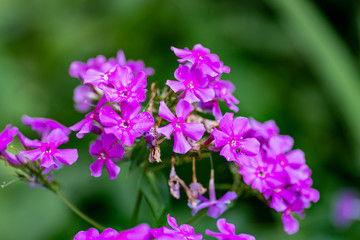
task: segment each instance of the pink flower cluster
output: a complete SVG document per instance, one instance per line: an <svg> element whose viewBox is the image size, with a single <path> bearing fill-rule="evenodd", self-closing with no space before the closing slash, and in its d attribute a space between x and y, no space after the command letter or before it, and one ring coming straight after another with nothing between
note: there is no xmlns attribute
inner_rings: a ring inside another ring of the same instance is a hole
<svg viewBox="0 0 360 240"><path fill-rule="evenodd" d="M152 68L145 68L144 64L141 60L137 61L126 61L123 51L119 51L117 57L106 60L104 56L99 56L94 59L89 59L87 63L77 62L72 63L69 71L71 76L80 78L83 83L74 91L74 100L76 100L76 108L80 111L84 112L91 111L86 114L85 118L76 124L70 127L71 130L78 131L77 137L82 138L88 133L92 132L100 136L90 147L90 153L97 159L94 163L90 165L91 174L95 177L101 176L104 163L108 171L110 179L116 179L121 169L114 163L122 159L124 151L124 146L132 146L136 140L145 133L150 131L154 124L154 119L150 113L146 112L141 112L141 103L146 100L147 75L151 75L154 72ZM97 105L91 110L92 102L97 99ZM88 107L84 107L87 103Z"/></svg>
<svg viewBox="0 0 360 240"><path fill-rule="evenodd" d="M153 239L160 240L199 240L203 239L202 234L196 234L193 227L187 224L185 224L178 226L176 219L168 215L167 217L168 223L171 228L167 227L163 227L154 229L150 229L147 224L141 224L131 229L119 232L115 230L110 228L106 229L100 234L96 229L92 228L86 231L81 231L74 236L74 240L149 240ZM232 223L227 223L225 219L223 218L217 221L217 225L220 232L214 232L210 230L206 230L206 235L212 236L220 240L255 240L255 237L247 234L243 234L235 235L235 227Z"/></svg>
<svg viewBox="0 0 360 240"><path fill-rule="evenodd" d="M171 48L175 55L180 58L178 62L186 64L184 65L180 64L174 75L177 81L169 80L165 83L176 93L181 92L179 98L184 99L190 103L199 102L198 106L205 111L212 112L216 119L219 120L222 116L218 101L225 101L225 102L231 110L237 112L238 108L235 106L240 102L231 94L235 89L234 85L229 81L221 80L222 73L230 73L230 68L224 65L216 54L212 54L209 49L205 48L200 44L196 44L192 50L186 49L180 49L173 47Z"/></svg>
<svg viewBox="0 0 360 240"><path fill-rule="evenodd" d="M292 150L294 142L290 136L280 135L279 130L274 121L270 120L262 124L251 118L252 129L246 135L254 138L258 140L260 144L260 151L249 164L241 165L239 172L243 177L244 182L248 184L253 188L264 194L265 198L269 200L269 205L278 212L283 212L282 220L284 225L284 229L288 234L292 234L298 231L299 225L297 221L293 218L292 214L297 214L302 218L304 215L304 209L310 207L310 203L319 201L319 192L315 189L311 188L312 185L311 172L310 168L306 165L304 153L299 149Z"/></svg>

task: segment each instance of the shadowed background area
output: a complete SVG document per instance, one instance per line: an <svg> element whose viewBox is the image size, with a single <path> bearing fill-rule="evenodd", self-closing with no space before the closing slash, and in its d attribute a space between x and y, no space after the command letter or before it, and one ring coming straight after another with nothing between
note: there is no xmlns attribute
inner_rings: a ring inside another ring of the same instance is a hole
<svg viewBox="0 0 360 240"><path fill-rule="evenodd" d="M329 240L360 239L359 221L346 229L336 229L331 222L332 206L337 192L345 187L360 188L360 91L359 56L360 2L353 0L318 0L312 1L264 0L260 1L246 0L207 0L187 1L165 0L132 0L120 1L72 0L35 1L1 0L0 8L0 129L11 123L30 137L35 137L28 127L21 125L21 118L24 114L34 117L52 118L69 127L82 119L83 115L73 110L72 91L81 82L68 76L68 69L72 61L84 61L99 54L109 57L115 57L117 50L122 49L128 59L143 59L146 65L155 68L155 75L148 78L148 83L156 81L162 87L167 79L174 79L174 71L178 65L176 56L170 50L171 46L192 48L195 44L200 43L218 55L225 65L230 66L231 72L222 78L233 81L237 88L234 94L240 101L238 115L252 117L262 122L271 119L275 120L282 134L289 135L295 139L295 147L305 151L307 163L312 170L313 187L320 191L320 201L306 211L306 218L300 221L300 231L292 236L287 236L282 227L281 216L254 197L238 199L237 205L225 212L223 216L236 225L237 233L253 234L258 239L325 239ZM78 146L80 157L73 166L66 167L55 173L65 195L85 212L104 225L118 229L128 228L135 200L138 183L136 172L128 173L129 163L120 164L121 171L118 179L110 181L106 172L99 178L90 177L89 165L94 161L88 153L89 141L94 140L92 135L80 140L73 135L68 146ZM40 188L31 189L24 182L16 182L0 190L0 239L7 240L23 239L40 240L71 239L79 230L86 230L90 227L68 209L58 196ZM168 206L171 213L181 224L191 218L191 211L186 205L185 195L182 191L182 200L172 199ZM215 162L217 183L225 183L231 181L224 166L224 159L219 157ZM204 217L193 223L196 232L203 233L206 228L216 231L215 219ZM199 162L198 178L207 187L210 172L208 159ZM146 222L155 227L149 207L143 200L138 222ZM0 181L8 182L17 177L12 170L0 163ZM190 180L191 164L185 164L179 170L179 174ZM165 177L169 169L164 169Z"/></svg>

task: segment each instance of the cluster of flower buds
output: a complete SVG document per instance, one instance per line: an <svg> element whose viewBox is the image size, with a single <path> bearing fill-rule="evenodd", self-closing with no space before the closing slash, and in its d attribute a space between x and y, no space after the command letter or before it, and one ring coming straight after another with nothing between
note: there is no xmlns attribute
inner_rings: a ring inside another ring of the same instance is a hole
<svg viewBox="0 0 360 240"><path fill-rule="evenodd" d="M193 227L187 224L183 224L180 226L178 226L176 219L168 215L167 217L168 223L171 228L167 227L152 229L146 224L141 224L131 229L122 231L119 232L115 230L110 228L106 229L100 234L96 229L92 228L86 231L81 231L74 236L74 240L152 240L150 239L166 240L170 239L175 240L187 240L185 239L199 240L203 239L202 234L196 234ZM229 239L236 240L256 240L253 236L247 234L243 234L235 235L235 225L226 222L226 219L222 218L217 220L217 226L220 232L214 232L207 229L205 233L210 236L212 236L219 240L225 240Z"/></svg>
<svg viewBox="0 0 360 240"><path fill-rule="evenodd" d="M32 140L26 137L15 127L7 126L4 131L0 133L0 157L13 167L23 170L23 173L18 176L29 182L32 186L37 184L51 188L48 184L52 179L51 170L61 167L63 164L70 165L74 163L78 157L77 149L60 149L57 147L69 141L68 135L72 132L69 129L52 119L38 118L32 118L25 115L22 119L24 125L32 126L33 131L38 133L41 140L36 139ZM17 135L19 143L15 142L14 139Z"/></svg>

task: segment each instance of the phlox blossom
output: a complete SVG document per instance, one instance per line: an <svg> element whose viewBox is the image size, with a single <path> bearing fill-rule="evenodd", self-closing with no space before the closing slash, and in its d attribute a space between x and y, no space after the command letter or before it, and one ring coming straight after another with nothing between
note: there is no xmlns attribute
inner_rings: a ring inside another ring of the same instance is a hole
<svg viewBox="0 0 360 240"><path fill-rule="evenodd" d="M174 145L173 150L174 152L184 154L190 150L191 146L184 136L185 135L194 140L199 141L202 137L205 132L205 126L201 123L189 123L185 122L190 113L194 110L194 107L188 102L184 100L180 100L176 107L176 113L177 117L173 114L167 106L164 101L160 101L159 115L171 123L163 127L158 128L157 132L165 136L169 139L172 133L174 133Z"/></svg>

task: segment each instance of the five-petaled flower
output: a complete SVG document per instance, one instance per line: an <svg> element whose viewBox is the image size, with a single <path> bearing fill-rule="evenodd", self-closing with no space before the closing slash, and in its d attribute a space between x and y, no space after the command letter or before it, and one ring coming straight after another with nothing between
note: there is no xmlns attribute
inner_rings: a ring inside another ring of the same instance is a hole
<svg viewBox="0 0 360 240"><path fill-rule="evenodd" d="M180 100L176 107L176 113L177 117L171 112L164 101L160 101L159 115L171 123L163 127L158 128L157 132L165 136L169 139L172 133L174 133L174 144L173 151L177 153L184 154L190 150L191 146L184 136L185 135L194 140L199 141L202 137L205 132L205 126L201 123L189 123L185 122L190 113L194 110L194 107L188 102L184 100Z"/></svg>
<svg viewBox="0 0 360 240"><path fill-rule="evenodd" d="M130 146L134 145L134 140L138 137L144 132L148 132L154 124L154 119L151 114L147 112L143 112L139 113L141 108L140 104L136 102L128 102L124 101L120 103L120 108L122 117L119 116L113 108L109 105L104 106L100 111L100 120L104 127L105 133L109 134L113 134L120 140L123 145Z"/></svg>
<svg viewBox="0 0 360 240"><path fill-rule="evenodd" d="M20 155L27 157L31 161L35 161L41 158L41 167L49 168L53 166L57 167L61 165L61 163L69 165L73 164L77 159L78 155L77 149L57 149L60 145L67 142L69 138L61 129L57 128L49 133L46 137L43 142L36 140L31 140L26 138L19 133L19 137L21 138L21 142L27 147L36 148L36 149L24 151L20 151Z"/></svg>

